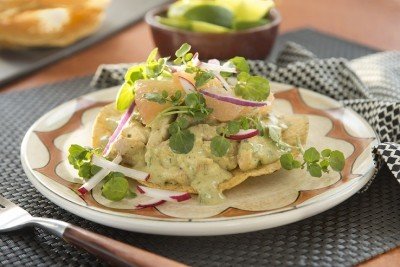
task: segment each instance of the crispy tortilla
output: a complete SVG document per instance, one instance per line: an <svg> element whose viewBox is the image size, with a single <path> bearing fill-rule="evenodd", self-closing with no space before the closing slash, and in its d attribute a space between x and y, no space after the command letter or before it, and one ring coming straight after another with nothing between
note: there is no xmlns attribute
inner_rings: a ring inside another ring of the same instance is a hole
<svg viewBox="0 0 400 267"><path fill-rule="evenodd" d="M283 117L283 119L289 128L283 131L282 136L283 141L291 145L296 145L298 138L304 146L307 138L309 122L307 117L303 115L287 115ZM270 164L260 166L255 169L247 171L243 171L238 168L232 171L233 177L219 185L219 189L222 191L230 189L240 184L250 177L253 177L270 174L280 169L281 167L279 160L278 160ZM93 147L100 147L100 138L106 135L110 136L112 133L108 128L106 122L106 118L121 116L122 114L114 108L113 103L104 107L97 116L93 129L92 141ZM166 185L162 186L150 182L142 181L138 181L142 184L154 188L193 193L197 193L193 187L185 185ZM298 151L292 151L294 156L298 155Z"/></svg>

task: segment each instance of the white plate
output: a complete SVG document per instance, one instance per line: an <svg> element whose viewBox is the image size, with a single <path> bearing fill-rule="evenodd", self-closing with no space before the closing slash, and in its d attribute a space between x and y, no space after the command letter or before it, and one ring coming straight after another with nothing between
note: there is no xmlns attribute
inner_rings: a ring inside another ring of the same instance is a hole
<svg viewBox="0 0 400 267"><path fill-rule="evenodd" d="M172 235L219 235L248 232L275 227L298 221L322 212L342 202L354 194L367 183L374 173L374 168L371 150L378 141L373 129L357 114L336 101L322 95L303 89L297 89L287 85L271 83L276 99L274 109L283 114L306 114L311 122L307 146L314 146L320 149L327 147L343 151L346 156L346 166L341 175L331 173L321 178L308 177L303 170L289 171L281 170L265 177L256 177L247 180L242 184L226 192L227 199L222 205L210 206L200 205L195 197L188 201L180 203L167 203L156 207L137 210L132 208L136 202L143 200L143 196L133 199L127 199L117 203L106 200L100 193L100 186L82 198L75 191L82 182L66 160L67 150L70 144L90 145L91 130L94 119L102 106L113 101L118 88L112 88L92 93L66 103L52 110L39 119L27 132L22 143L21 154L22 165L32 184L45 196L59 206L83 218L105 225L126 230L146 233Z"/></svg>

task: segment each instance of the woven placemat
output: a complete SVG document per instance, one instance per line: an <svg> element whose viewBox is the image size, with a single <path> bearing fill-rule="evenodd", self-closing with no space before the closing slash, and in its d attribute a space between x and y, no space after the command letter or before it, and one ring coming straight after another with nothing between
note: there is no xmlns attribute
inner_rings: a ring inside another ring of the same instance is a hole
<svg viewBox="0 0 400 267"><path fill-rule="evenodd" d="M400 186L387 169L383 169L367 192L355 195L337 207L308 219L282 227L245 234L211 237L184 237L160 236L127 232L103 226L80 218L54 205L39 193L29 182L22 169L19 156L21 141L29 126L47 111L68 100L93 90L88 85L92 77L84 77L22 92L0 94L0 194L19 204L34 215L54 218L64 220L94 231L194 266L234 265L239 266L251 265L276 266L346 266L356 264L400 245ZM103 264L92 256L38 229L28 229L0 235L0 266L20 265L29 266L90 266ZM346 56L351 50L359 56L373 52L373 50L326 36L310 30L303 30L284 35L281 40L291 40L302 44L321 57L334 56ZM330 40L334 40L334 46L337 51L336 55L322 54L330 49ZM302 42L306 36L307 43Z"/></svg>

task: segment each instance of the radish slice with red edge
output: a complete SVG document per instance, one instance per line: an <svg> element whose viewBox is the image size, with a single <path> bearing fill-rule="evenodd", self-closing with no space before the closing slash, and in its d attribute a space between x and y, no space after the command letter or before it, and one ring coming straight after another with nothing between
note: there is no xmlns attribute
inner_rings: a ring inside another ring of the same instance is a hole
<svg viewBox="0 0 400 267"><path fill-rule="evenodd" d="M117 127L109 139L108 142L103 151L103 156L107 156L109 153L111 149L112 144L114 143L121 133L124 128L124 127L130 119L132 115L133 111L135 107L135 101L133 101L129 108L127 110L123 115L120 121L119 122Z"/></svg>
<svg viewBox="0 0 400 267"><path fill-rule="evenodd" d="M140 193L153 198L162 200L169 201L179 202L187 200L191 198L190 194L186 192L182 192L165 190L158 189L146 187L144 186L138 185L137 188L139 192Z"/></svg>
<svg viewBox="0 0 400 267"><path fill-rule="evenodd" d="M93 164L107 170L115 172L119 172L123 174L127 177L134 178L132 179L144 181L148 179L149 177L149 173L144 172L130 168L122 166L118 164L112 162L102 157L96 156L98 155L93 155L92 158L92 164Z"/></svg>
<svg viewBox="0 0 400 267"><path fill-rule="evenodd" d="M150 199L150 200L140 203L136 205L136 208L139 209L150 207L154 207L162 204L166 202L165 200L155 199Z"/></svg>
<svg viewBox="0 0 400 267"><path fill-rule="evenodd" d="M98 172L85 183L77 190L83 195L90 191L110 173L111 172L107 169L103 168ZM122 161L122 157L120 155L116 155L118 156L112 161L114 164L118 164Z"/></svg>
<svg viewBox="0 0 400 267"><path fill-rule="evenodd" d="M182 86L184 90L187 94L191 93L196 92L196 90L195 86L192 82L185 78L179 75L178 78L179 76L179 81Z"/></svg>
<svg viewBox="0 0 400 267"><path fill-rule="evenodd" d="M232 140L242 140L250 138L258 135L259 133L260 132L256 129L250 129L246 130L241 130L236 134L225 137Z"/></svg>
<svg viewBox="0 0 400 267"><path fill-rule="evenodd" d="M206 90L200 90L202 91L198 91L202 94L221 101L230 103L241 106L254 107L259 107L267 105L270 105L271 103L267 101L259 101L261 102L256 101L252 101L234 97L232 96L221 95L212 93Z"/></svg>

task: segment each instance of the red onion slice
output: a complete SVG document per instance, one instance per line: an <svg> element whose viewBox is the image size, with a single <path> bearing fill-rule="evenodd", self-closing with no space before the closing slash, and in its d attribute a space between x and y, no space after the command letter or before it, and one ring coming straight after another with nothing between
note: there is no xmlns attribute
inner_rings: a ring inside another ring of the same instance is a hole
<svg viewBox="0 0 400 267"><path fill-rule="evenodd" d="M137 188L139 192L140 193L153 198L161 200L179 202L187 200L191 198L190 194L186 192L182 192L165 190L158 189L146 187L144 186L138 185Z"/></svg>
<svg viewBox="0 0 400 267"><path fill-rule="evenodd" d="M228 139L235 140L242 140L250 138L255 136L259 134L259 131L256 129L249 129L247 130L240 130L237 134L233 135L227 136Z"/></svg>
<svg viewBox="0 0 400 267"><path fill-rule="evenodd" d="M102 157L96 156L98 155L93 155L92 159L92 163L95 165L107 170L115 172L119 172L123 174L128 177L138 180L146 181L149 177L149 173L144 172L130 168L122 166L118 164L112 162Z"/></svg>
<svg viewBox="0 0 400 267"><path fill-rule="evenodd" d="M165 200L155 199L149 199L151 200L140 203L136 205L136 208L139 209L150 207L154 207L162 204L166 202Z"/></svg>
<svg viewBox="0 0 400 267"><path fill-rule="evenodd" d="M110 170L103 168L92 177L77 190L83 195L90 191L103 179L110 173ZM118 164L122 161L122 157L120 155L116 155L118 156L112 161L114 164Z"/></svg>
<svg viewBox="0 0 400 267"><path fill-rule="evenodd" d="M126 124L130 119L132 115L133 111L135 107L135 102L134 100L128 109L123 115L117 127L109 139L108 142L103 151L103 156L107 156L109 153L112 145L116 140L119 136L124 128L124 127Z"/></svg>
<svg viewBox="0 0 400 267"><path fill-rule="evenodd" d="M196 89L194 84L190 81L184 77L179 75L178 74L180 84L181 84L184 90L187 94L191 93L196 92Z"/></svg>
<svg viewBox="0 0 400 267"><path fill-rule="evenodd" d="M197 51L193 56L192 58L192 62L194 66L198 66L200 64L199 55Z"/></svg>
<svg viewBox="0 0 400 267"><path fill-rule="evenodd" d="M259 101L252 101L234 97L215 94L205 90L200 90L202 91L198 91L202 94L221 101L230 103L241 106L254 107L259 107L267 105L270 105L271 103L267 101L257 102Z"/></svg>

